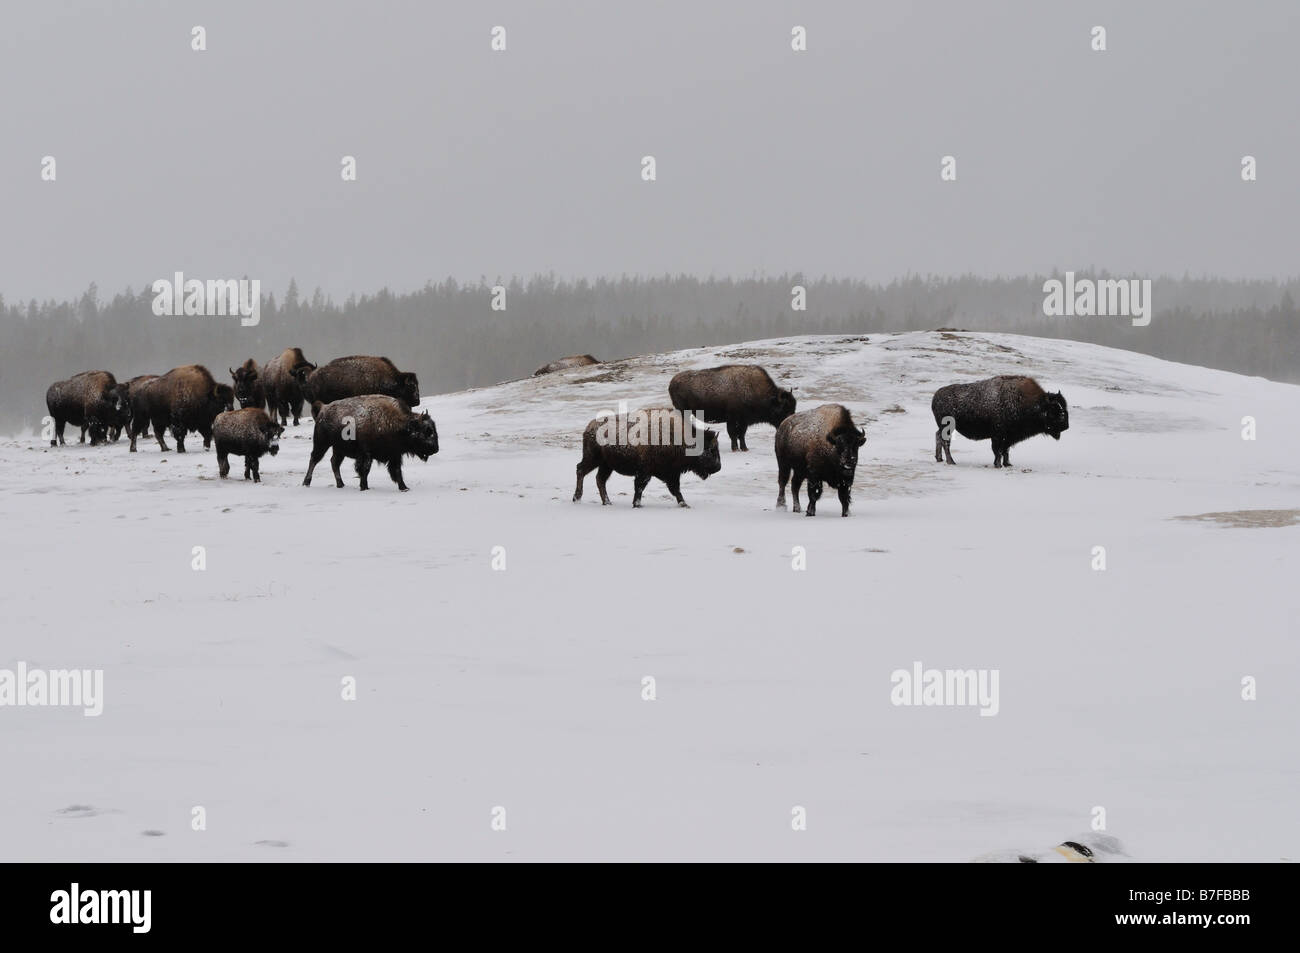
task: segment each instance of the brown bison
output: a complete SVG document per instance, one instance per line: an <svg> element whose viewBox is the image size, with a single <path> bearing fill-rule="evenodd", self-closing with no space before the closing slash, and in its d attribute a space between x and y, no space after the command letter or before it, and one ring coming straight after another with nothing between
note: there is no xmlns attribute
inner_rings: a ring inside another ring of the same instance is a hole
<svg viewBox="0 0 1300 953"><path fill-rule="evenodd" d="M136 452L136 438L152 425L161 450L165 452L170 450L165 441L165 434L169 427L177 443L176 452L185 453L184 439L188 431L196 431L204 437L204 449L210 448L213 422L219 412L233 410L234 392L232 386L218 383L207 369L200 365L186 365L172 370L161 376L131 387L132 414L130 451Z"/></svg>
<svg viewBox="0 0 1300 953"><path fill-rule="evenodd" d="M568 356L541 366L532 375L539 376L568 368L593 365L602 363L590 354Z"/></svg>
<svg viewBox="0 0 1300 953"><path fill-rule="evenodd" d="M420 403L418 379L415 373L399 371L387 357L359 356L348 356L331 361L308 374L302 387L304 394L309 402L327 404L341 399L376 394L397 398L412 408Z"/></svg>
<svg viewBox="0 0 1300 953"><path fill-rule="evenodd" d="M221 479L226 479L230 470L228 456L232 454L243 457L245 463L244 480L251 478L256 483L260 482L259 461L264 454L277 455L279 447L278 439L284 431L284 427L273 421L262 409L249 407L234 411L227 411L218 415L213 422L212 431Z"/></svg>
<svg viewBox="0 0 1300 953"><path fill-rule="evenodd" d="M134 377L127 381L118 383L118 391L122 399L122 407L119 412L116 424L110 431L110 440L116 442L123 431L130 435L130 426L132 418L132 403L130 395L132 388L150 380L156 379L159 375L145 374ZM149 436L146 432L144 436Z"/></svg>
<svg viewBox="0 0 1300 953"><path fill-rule="evenodd" d="M796 399L791 391L778 388L766 370L759 365L724 365L706 369L680 372L670 380L669 393L674 407L680 410L690 410L707 423L726 423L732 451L749 451L744 437L749 426L762 422L777 427L796 411Z"/></svg>
<svg viewBox="0 0 1300 953"><path fill-rule="evenodd" d="M1045 433L1057 440L1069 426L1067 401L1060 393L1047 393L1031 376L1003 375L972 383L948 385L937 390L932 400L932 410L937 427L935 439L935 460L955 464L950 451L951 434L954 429L969 440L991 439L995 468L1010 467L1009 448L1028 438Z"/></svg>
<svg viewBox="0 0 1300 953"><path fill-rule="evenodd" d="M279 423L286 424L291 415L294 425L298 426L304 402L303 383L306 378L317 366L306 359L300 347L286 348L282 353L265 364L260 373L269 415L279 418Z"/></svg>
<svg viewBox="0 0 1300 953"><path fill-rule="evenodd" d="M424 461L439 450L436 425L428 413L414 414L405 402L386 395L368 395L337 400L325 405L315 402L312 406L314 421L313 446L308 469L303 481L303 486L310 486L314 469L327 451L332 448L331 464L337 487L344 487L339 465L345 457L354 458L361 490L368 490L368 476L373 460L386 464L389 475L403 493L409 489L403 480L402 459L404 455L413 455Z"/></svg>
<svg viewBox="0 0 1300 953"><path fill-rule="evenodd" d="M827 404L789 417L778 428L774 444L778 466L778 508L785 508L785 492L787 481L793 473L792 495L794 513L800 512L799 489L804 480L808 480L808 503L806 515L812 518L823 489L823 483L837 489L843 517L848 517L859 449L866 441L865 433L855 425L848 410L841 405Z"/></svg>
<svg viewBox="0 0 1300 953"><path fill-rule="evenodd" d="M228 368L234 383L234 392L240 408L253 408L262 409L266 407L266 393L261 370L254 359L250 357L238 369Z"/></svg>
<svg viewBox="0 0 1300 953"><path fill-rule="evenodd" d="M603 505L611 504L606 489L607 479L614 472L634 478L633 507L640 507L643 493L652 478L661 479L681 507L688 507L679 488L683 473L694 473L703 480L720 471L721 465L717 434L710 430L698 430L679 412L671 408L649 408L621 416L616 415L593 419L585 428L582 440L582 458L576 468L577 481L573 501L581 501L585 475L597 469L596 484Z"/></svg>
<svg viewBox="0 0 1300 953"><path fill-rule="evenodd" d="M54 435L51 439L51 446L64 444L64 427L69 422L82 428L79 442L84 443L86 434L89 429L92 447L109 440L109 430L117 425L121 412L122 399L116 379L111 373L104 371L89 371L77 374L66 380L56 382L47 389L46 398L47 409L54 423Z"/></svg>

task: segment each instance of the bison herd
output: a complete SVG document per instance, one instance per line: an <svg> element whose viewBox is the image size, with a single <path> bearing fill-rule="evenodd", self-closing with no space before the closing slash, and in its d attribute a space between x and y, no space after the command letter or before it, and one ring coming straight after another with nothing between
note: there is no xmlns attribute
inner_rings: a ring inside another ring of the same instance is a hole
<svg viewBox="0 0 1300 953"><path fill-rule="evenodd" d="M413 456L425 461L439 450L437 428L428 412L415 413L421 395L416 374L399 370L387 357L347 356L319 366L306 358L300 348L288 348L262 366L251 358L229 372L234 385L218 382L202 364L183 365L160 375L140 375L121 382L105 370L84 372L50 386L45 399L53 425L51 447L64 443L64 427L71 422L93 445L117 441L125 430L132 453L150 430L164 452L168 432L182 453L188 433L200 434L205 451L215 442L220 478L228 478L230 454L244 458L244 478L260 483L259 460L278 451L278 441L290 419L297 427L305 404L311 407L314 426L310 460L302 485L310 486L314 469L329 451L336 487L344 486L339 464L351 457L363 491L373 462L382 463L401 492L408 489L402 474L402 457ZM633 507L638 507L651 478L663 482L681 507L687 506L679 484L687 472L706 479L722 470L718 436L713 430L694 431L695 422L724 424L734 452L747 452L747 428L763 423L776 427L777 508L785 509L788 482L796 514L801 511L799 488L807 486L806 516L813 516L825 486L837 491L842 516L848 516L859 451L867 437L844 406L830 403L798 413L793 390L779 388L765 369L756 365L725 365L675 374L667 388L672 405L594 419L585 427L573 501L582 500L584 479L594 469L602 504L610 504L605 484L614 472L634 479ZM1009 448L1042 433L1057 439L1069 427L1067 402L1061 393L1048 393L1031 377L1010 375L942 387L933 395L936 461L954 464L949 444L954 430L970 440L991 440L995 468L1010 467ZM587 354L543 365L533 376L598 362ZM634 438L646 420L651 434L677 434L668 440Z"/></svg>
<svg viewBox="0 0 1300 953"><path fill-rule="evenodd" d="M315 428L311 463L303 483L309 486L313 469L328 447L334 450L332 464L338 487L344 486L338 465L345 456L354 459L362 491L368 488L367 478L372 461L382 462L401 491L408 490L401 473L401 456L414 454L424 460L438 450L436 428L427 412L418 416L410 410L421 401L416 374L398 370L387 357L347 356L319 366L307 360L300 348L288 348L261 367L251 358L229 372L234 385L218 382L205 366L194 364L177 367L161 375L142 375L120 382L107 371L83 372L49 387L45 399L53 425L52 446L64 443L64 428L69 422L81 428L81 443L89 431L92 445L117 441L124 429L129 434L129 450L136 453L138 437L147 437L150 427L161 451L169 451L166 433L174 438L177 452L186 453L185 438L191 431L202 436L205 451L215 442L220 478L228 478L230 454L244 458L244 478L260 482L260 458L278 453L278 441L290 418L297 427L305 403L312 405Z"/></svg>

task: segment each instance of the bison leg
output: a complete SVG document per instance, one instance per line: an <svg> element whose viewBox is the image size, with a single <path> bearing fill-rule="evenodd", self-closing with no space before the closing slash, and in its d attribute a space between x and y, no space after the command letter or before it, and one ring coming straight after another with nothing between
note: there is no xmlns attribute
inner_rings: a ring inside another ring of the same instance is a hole
<svg viewBox="0 0 1300 953"><path fill-rule="evenodd" d="M682 495L680 488L680 475L672 475L664 480L670 492L677 501L680 507L689 507Z"/></svg>
<svg viewBox="0 0 1300 953"><path fill-rule="evenodd" d="M572 500L579 503L583 495L585 475L594 467L583 467L586 462L584 457L584 461L579 463L576 467L576 482L575 491Z"/></svg>
<svg viewBox="0 0 1300 953"><path fill-rule="evenodd" d="M612 467L605 465L600 465L597 471L596 480L597 488L603 505L610 505L610 501L606 489L606 484L612 472Z"/></svg>
<svg viewBox="0 0 1300 953"><path fill-rule="evenodd" d="M1004 452L1004 446L996 437L992 442L992 446L994 457L994 468L1001 468L1002 464L1001 460Z"/></svg>
<svg viewBox="0 0 1300 953"><path fill-rule="evenodd" d="M742 422L737 424L737 429L741 452L748 452L749 448L748 448L745 440L748 424Z"/></svg>
<svg viewBox="0 0 1300 953"><path fill-rule="evenodd" d="M341 447L335 449L331 456L331 465L335 478L337 488L343 488L344 484L340 470L340 466L345 456L345 454Z"/></svg>
<svg viewBox="0 0 1300 953"><path fill-rule="evenodd" d="M152 421L155 436L159 444L160 448L163 452L169 452L170 448L167 445L165 440L166 422L164 418L159 418Z"/></svg>
<svg viewBox="0 0 1300 953"><path fill-rule="evenodd" d="M799 498L800 489L804 482L805 475L796 469L793 474L791 486L793 509L793 513L801 513L802 509Z"/></svg>
<svg viewBox="0 0 1300 953"><path fill-rule="evenodd" d="M809 479L808 484L808 504L805 515L809 517L815 516L816 504L822 493L823 485L821 481L813 479Z"/></svg>
<svg viewBox="0 0 1300 953"><path fill-rule="evenodd" d="M838 497L842 507L842 517L847 517L849 514L851 491L851 486L846 484L838 488Z"/></svg>
<svg viewBox="0 0 1300 953"><path fill-rule="evenodd" d="M301 413L303 405L303 398L299 396L290 401L289 408L292 412L293 426L299 426Z"/></svg>
<svg viewBox="0 0 1300 953"><path fill-rule="evenodd" d="M219 468L219 476L222 480L228 478L229 471L230 467L227 452L219 446L216 454ZM247 472L244 477L247 479Z"/></svg>
<svg viewBox="0 0 1300 953"><path fill-rule="evenodd" d="M945 438L943 441L943 448L946 459L946 464L955 465L955 461L950 452L951 438Z"/></svg>
<svg viewBox="0 0 1300 953"><path fill-rule="evenodd" d="M316 466L324 456L325 452L328 447L327 443L320 441L314 441L312 450L309 460L309 466L302 484L304 486L310 486L313 473Z"/></svg>
<svg viewBox="0 0 1300 953"><path fill-rule="evenodd" d="M400 492L406 492L410 488L404 483L402 469L402 461L400 455L391 460L387 465L387 469L390 476L397 485Z"/></svg>
<svg viewBox="0 0 1300 953"><path fill-rule="evenodd" d="M371 457L359 450L355 465L355 469L360 481L360 488L363 492L368 489L368 476L373 461Z"/></svg>
<svg viewBox="0 0 1300 953"><path fill-rule="evenodd" d="M643 474L639 474L634 477L634 491L633 508L640 508L643 492L650 482L651 476Z"/></svg>
<svg viewBox="0 0 1300 953"><path fill-rule="evenodd" d="M259 458L255 455L249 455L245 457L246 463L246 469L251 468L252 476L254 483L261 483L260 479Z"/></svg>
<svg viewBox="0 0 1300 953"><path fill-rule="evenodd" d="M55 438L51 439L51 446L56 446L64 443L64 431L66 420L55 417Z"/></svg>
<svg viewBox="0 0 1300 953"><path fill-rule="evenodd" d="M740 448L740 438L739 425L727 420L726 426L727 434L731 441L731 450L736 453Z"/></svg>
<svg viewBox="0 0 1300 953"><path fill-rule="evenodd" d="M83 423L80 428L80 432L79 443L84 444L87 429L87 425Z"/></svg>
<svg viewBox="0 0 1300 953"><path fill-rule="evenodd" d="M176 453L185 453L186 451L184 444L185 437L188 432L186 428L173 426L172 430L173 436L176 442Z"/></svg>
<svg viewBox="0 0 1300 953"><path fill-rule="evenodd" d="M779 491L776 506L782 509L786 509L785 493L790 474L790 467L783 461L778 460L778 483Z"/></svg>

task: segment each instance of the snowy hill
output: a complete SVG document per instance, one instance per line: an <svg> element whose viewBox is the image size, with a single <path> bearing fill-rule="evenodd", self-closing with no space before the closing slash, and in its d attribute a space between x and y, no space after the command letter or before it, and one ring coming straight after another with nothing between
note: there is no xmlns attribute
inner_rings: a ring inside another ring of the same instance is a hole
<svg viewBox="0 0 1300 953"><path fill-rule="evenodd" d="M363 495L349 463L338 491L323 468L302 488L312 425L288 429L279 456L262 460L263 484L217 480L214 453L160 454L157 444L49 447L31 434L1 440L5 632L0 667L103 669L104 711L0 707L7 783L0 790L0 850L8 859L774 859L960 860L1060 841L1089 827L1097 806L1134 860L1274 860L1297 857L1299 619L1300 453L1292 439L1300 388L1078 343L993 334L936 332L782 339L634 358L427 399L443 448L430 462L405 461L406 495L377 466ZM751 428L747 455L724 450L721 474L681 484L692 509L678 509L657 481L633 511L631 478L611 478L612 507L600 507L592 475L582 504L571 503L582 426L618 405L663 404L673 372L725 362L761 362L806 408L840 401L866 429L849 520L827 504L813 520L777 509L771 427ZM1012 470L993 470L990 445L953 438L954 467L934 463L930 396L939 385L1002 373L1028 373L1069 398L1071 426L1059 442L1040 437L1011 449ZM997 671L997 716L970 707L893 705L891 674L924 669ZM1241 699L1246 676L1258 680L1258 700ZM1245 416L1255 418L1258 440L1241 439ZM190 829L194 807L204 808L206 831ZM346 677L356 678L356 701L340 698ZM495 807L505 807L506 831L492 830Z"/></svg>

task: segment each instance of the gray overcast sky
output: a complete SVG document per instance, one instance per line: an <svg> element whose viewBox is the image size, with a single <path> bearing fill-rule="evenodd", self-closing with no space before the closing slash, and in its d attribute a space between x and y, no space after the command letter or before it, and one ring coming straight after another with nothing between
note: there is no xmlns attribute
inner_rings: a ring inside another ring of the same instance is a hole
<svg viewBox="0 0 1300 953"><path fill-rule="evenodd" d="M75 3L4 0L0 32L0 291L9 300L79 294L93 280L103 295L182 270L194 278L254 276L279 294L290 278L340 297L385 286L404 291L450 275L462 280L551 271L565 277L674 272L742 276L791 270L881 280L909 272L1005 274L1097 266L1128 274L1295 275L1300 203L1300 2L1269 2L668 2L349 2ZM957 156L958 182L939 182L941 155ZM1259 182L1240 181L1241 155L1258 157ZM792 25L808 27L809 52L790 51ZM488 50L492 25L508 28L508 52ZM1092 25L1107 27L1109 52L1089 50ZM658 182L640 181L640 156L657 157ZM41 156L57 157L57 183L39 181ZM342 155L357 156L358 182L340 180ZM190 51L190 28L207 27L207 52Z"/></svg>

